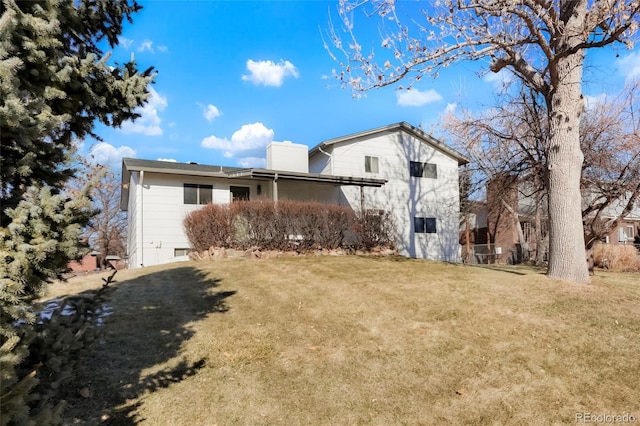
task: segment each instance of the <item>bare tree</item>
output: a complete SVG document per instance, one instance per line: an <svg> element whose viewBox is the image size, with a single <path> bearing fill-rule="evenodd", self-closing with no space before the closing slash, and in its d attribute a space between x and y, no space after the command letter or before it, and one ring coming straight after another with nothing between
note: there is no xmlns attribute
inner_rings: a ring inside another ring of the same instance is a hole
<svg viewBox="0 0 640 426"><path fill-rule="evenodd" d="M444 121L444 129L449 133L457 148L473 161L475 188L485 187L488 181L499 176L518 175L518 187L521 196L532 201L535 219L536 247L541 247L541 219L547 215L546 203L548 188L544 175L550 143L545 105L532 93L524 88L517 97L505 98L501 105L476 116L466 111L447 116ZM631 211L640 196L640 137L638 133L638 94L640 84L636 83L627 87L616 97L591 100L581 121L580 136L581 146L585 155L581 183L583 198L582 218L584 226L586 248L590 249L593 243L611 232ZM500 194L501 185L494 185L493 200L487 200L489 210L500 210L500 204L507 194ZM537 263L541 261L541 251L537 250Z"/></svg>
<svg viewBox="0 0 640 426"><path fill-rule="evenodd" d="M101 253L103 262L108 255L115 255L123 258L126 253L126 215L120 208L121 183L119 175L112 172L107 166L91 163L85 159L79 158L81 172L71 184L72 188L82 186L85 182L94 181L91 197L93 205L97 212L92 218L82 234L88 241L91 248Z"/></svg>
<svg viewBox="0 0 640 426"><path fill-rule="evenodd" d="M548 276L578 283L586 283L590 281L585 258L580 189L580 179L584 157L580 147L579 127L583 106L582 83L585 52L590 49L623 42L630 48L637 30L640 5L639 0L572 0L437 0L429 3L429 8L422 11L423 21L402 22L394 0L341 0L339 12L348 39L345 43L334 27L331 32L331 41L335 49L343 54L342 70L334 74L344 85L360 91L393 84L405 79L413 82L427 75L437 76L440 69L462 60L489 59L491 72L509 71L524 84L543 97L548 115L550 144L546 165L549 186L550 252ZM381 29L383 55L364 51L356 36L353 23L354 11L363 7L367 14L381 16L390 30Z"/></svg>
<svg viewBox="0 0 640 426"><path fill-rule="evenodd" d="M585 157L582 174L582 188L587 202L583 207L583 215L585 226L585 240L588 248L605 235L609 234L640 202L640 124L638 115L640 86L640 81L631 85L617 97L593 101L587 109L581 126L582 144Z"/></svg>
<svg viewBox="0 0 640 426"><path fill-rule="evenodd" d="M456 148L470 158L474 189L477 193L486 189L486 205L490 220L488 231L492 237L496 237L504 221L513 222L518 232L518 242L524 253L532 253L535 264L542 264L547 250L546 226L548 189L546 183L545 167L549 143L546 109L539 96L524 86L520 86L520 91L514 96L505 94L501 104L478 115L463 110L459 113L445 116L443 126ZM534 233L524 232L520 217L525 214Z"/></svg>

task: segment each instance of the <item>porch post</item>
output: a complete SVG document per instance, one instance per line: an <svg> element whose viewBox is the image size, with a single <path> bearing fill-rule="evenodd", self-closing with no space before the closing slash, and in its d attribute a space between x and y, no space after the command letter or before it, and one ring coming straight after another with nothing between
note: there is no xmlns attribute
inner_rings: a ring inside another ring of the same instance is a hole
<svg viewBox="0 0 640 426"><path fill-rule="evenodd" d="M364 214L365 206L364 192L364 188L361 184L360 189L360 204L361 214Z"/></svg>

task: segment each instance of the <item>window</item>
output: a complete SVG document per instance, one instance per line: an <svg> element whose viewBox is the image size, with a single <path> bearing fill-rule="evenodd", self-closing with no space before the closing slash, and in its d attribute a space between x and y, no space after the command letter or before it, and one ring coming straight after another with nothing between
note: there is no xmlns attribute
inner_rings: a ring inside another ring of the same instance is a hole
<svg viewBox="0 0 640 426"><path fill-rule="evenodd" d="M174 257L188 256L190 249L186 248L175 248L174 251Z"/></svg>
<svg viewBox="0 0 640 426"><path fill-rule="evenodd" d="M625 242L626 240L626 235L623 227L619 227L618 232L618 242Z"/></svg>
<svg viewBox="0 0 640 426"><path fill-rule="evenodd" d="M436 233L436 219L432 218L414 217L414 227L415 233Z"/></svg>
<svg viewBox="0 0 640 426"><path fill-rule="evenodd" d="M250 198L250 188L248 187L230 186L231 200L231 201L235 202L236 201L244 200L248 201Z"/></svg>
<svg viewBox="0 0 640 426"><path fill-rule="evenodd" d="M365 172L370 173L379 173L379 161L378 157L372 156L365 156Z"/></svg>
<svg viewBox="0 0 640 426"><path fill-rule="evenodd" d="M199 205L207 204L212 202L212 193L213 185L188 184L184 184L184 204L201 204Z"/></svg>
<svg viewBox="0 0 640 426"><path fill-rule="evenodd" d="M627 239L631 240L634 239L634 226L632 225L628 225L627 228Z"/></svg>
<svg viewBox="0 0 640 426"><path fill-rule="evenodd" d="M410 177L419 177L437 179L437 165L434 163L426 163L410 161Z"/></svg>

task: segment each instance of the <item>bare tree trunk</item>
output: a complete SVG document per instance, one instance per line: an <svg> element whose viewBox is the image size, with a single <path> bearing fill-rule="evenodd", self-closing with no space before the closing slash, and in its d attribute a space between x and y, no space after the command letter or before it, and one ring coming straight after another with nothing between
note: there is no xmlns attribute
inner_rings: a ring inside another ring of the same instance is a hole
<svg viewBox="0 0 640 426"><path fill-rule="evenodd" d="M519 216L517 211L515 210L507 203L502 199L501 201L503 206L506 208L511 215L518 234L518 243L520 247L520 251L523 258L525 251L528 252L529 248L528 244L525 240L524 233L522 227L521 221L519 220ZM519 256L516 261L525 260Z"/></svg>
<svg viewBox="0 0 640 426"><path fill-rule="evenodd" d="M541 198L542 198L539 192L535 194L536 199L535 216L535 234L536 248L535 265L538 266L542 265L544 261L544 249L545 243L543 239L542 227L541 212L542 205Z"/></svg>
<svg viewBox="0 0 640 426"><path fill-rule="evenodd" d="M581 85L584 53L578 53L557 59L556 73L552 73L552 90L548 99L550 115L550 144L548 165L549 187L549 260L548 277L570 281L577 283L589 283L590 279L587 267L582 220L580 182L582 165L584 156L581 150L579 128L580 118L583 108ZM580 34L579 26L585 19L577 14L567 21L566 34ZM574 42L571 35L567 35L562 42L570 45Z"/></svg>
<svg viewBox="0 0 640 426"><path fill-rule="evenodd" d="M471 256L470 237L470 226L469 215L468 211L465 215L465 241L466 251L465 262L463 263L471 263L470 260Z"/></svg>
<svg viewBox="0 0 640 426"><path fill-rule="evenodd" d="M502 198L501 203L507 210L511 215L517 230L518 236L518 244L524 244L525 242L524 234L518 213L507 203Z"/></svg>

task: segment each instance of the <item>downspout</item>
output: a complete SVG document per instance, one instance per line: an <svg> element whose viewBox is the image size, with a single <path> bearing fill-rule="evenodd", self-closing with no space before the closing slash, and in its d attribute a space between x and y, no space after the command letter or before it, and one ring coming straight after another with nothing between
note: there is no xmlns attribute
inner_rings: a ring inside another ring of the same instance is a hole
<svg viewBox="0 0 640 426"><path fill-rule="evenodd" d="M144 188L143 186L144 176L144 172L142 169L140 172L140 238L140 266L144 268L144 227L143 212L144 208L143 197L143 192Z"/></svg>

